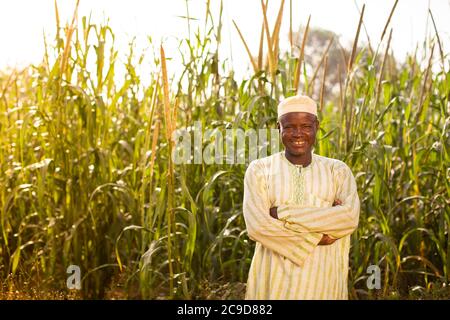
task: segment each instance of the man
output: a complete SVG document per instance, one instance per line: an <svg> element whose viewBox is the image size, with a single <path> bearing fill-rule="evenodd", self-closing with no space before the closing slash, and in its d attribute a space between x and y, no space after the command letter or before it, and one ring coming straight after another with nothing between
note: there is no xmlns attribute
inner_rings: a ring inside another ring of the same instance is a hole
<svg viewBox="0 0 450 320"><path fill-rule="evenodd" d="M278 106L278 125L285 150L268 157L251 162L245 174L243 212L249 237L256 242L255 253L251 264L247 286L246 299L348 299L347 285L349 258L350 236L357 227L359 216L359 200L355 180L349 167L341 161L316 155L312 151L319 126L316 103L308 96L296 96L285 99Z"/></svg>

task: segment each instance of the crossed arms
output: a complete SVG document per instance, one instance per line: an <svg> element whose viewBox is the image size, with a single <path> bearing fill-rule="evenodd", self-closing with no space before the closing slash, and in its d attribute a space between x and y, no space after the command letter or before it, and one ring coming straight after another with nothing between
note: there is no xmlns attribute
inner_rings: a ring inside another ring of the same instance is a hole
<svg viewBox="0 0 450 320"><path fill-rule="evenodd" d="M319 245L330 245L334 243L337 239L338 238L333 238L326 234L323 234L322 238L318 244ZM271 207L270 210L270 215L275 219L279 219L278 216L278 207ZM333 207L335 206L342 205L342 201L341 201L338 199L336 199L333 203Z"/></svg>
<svg viewBox="0 0 450 320"><path fill-rule="evenodd" d="M275 209L276 217L274 211L269 202L268 189L262 166L257 162L252 162L246 172L244 182L244 198L243 211L249 237L290 260L300 266L319 243L324 245L333 243L335 239L341 238L350 234L357 228L359 217L359 200L355 181L350 169L346 166L340 167L337 177L340 182L336 195L335 206L323 208L282 205Z"/></svg>

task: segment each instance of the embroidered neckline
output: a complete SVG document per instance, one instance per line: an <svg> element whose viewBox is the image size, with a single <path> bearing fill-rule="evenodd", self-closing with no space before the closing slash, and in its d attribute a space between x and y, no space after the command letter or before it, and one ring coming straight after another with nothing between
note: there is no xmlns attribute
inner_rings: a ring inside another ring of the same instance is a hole
<svg viewBox="0 0 450 320"><path fill-rule="evenodd" d="M291 186L291 193L289 197L289 202L295 205L299 205L301 206L305 204L306 198L305 192L306 186L305 171L309 171L312 167L316 160L316 156L312 151L311 163L307 166L303 167L302 165L296 165L290 162L286 157L284 152L285 151L281 152L281 156L288 165L289 170L290 174Z"/></svg>
<svg viewBox="0 0 450 320"><path fill-rule="evenodd" d="M298 171L298 168L302 168L302 171L304 168L304 170L312 168L313 164L315 163L316 159L315 160L316 155L312 151L311 160L310 164L306 166L298 165L294 164L287 159L285 155L285 151L282 151L281 153L282 159L287 162L290 166L297 169Z"/></svg>

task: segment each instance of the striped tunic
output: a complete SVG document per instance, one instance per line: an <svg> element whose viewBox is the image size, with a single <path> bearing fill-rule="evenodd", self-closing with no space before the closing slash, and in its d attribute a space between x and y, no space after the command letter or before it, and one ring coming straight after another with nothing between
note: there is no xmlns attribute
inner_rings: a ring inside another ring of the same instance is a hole
<svg viewBox="0 0 450 320"><path fill-rule="evenodd" d="M349 167L341 161L312 154L312 162L307 167L297 166L286 159L283 151L271 156L251 162L245 174L243 211L249 239L256 241L255 253L250 267L245 299L348 299L347 287L350 240L350 235L357 228L359 217L359 200L355 180ZM333 244L317 246L324 233L337 240ZM278 207L278 220L271 217L269 211L271 207ZM334 199L340 199L342 205L332 207Z"/></svg>

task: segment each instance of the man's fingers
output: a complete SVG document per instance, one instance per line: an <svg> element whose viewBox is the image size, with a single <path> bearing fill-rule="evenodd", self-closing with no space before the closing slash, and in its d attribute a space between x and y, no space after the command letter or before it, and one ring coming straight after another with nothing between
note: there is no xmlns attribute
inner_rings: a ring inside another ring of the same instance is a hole
<svg viewBox="0 0 450 320"><path fill-rule="evenodd" d="M330 245L334 243L337 239L333 239L328 236L329 235L324 234L322 238L318 244L319 245Z"/></svg>
<svg viewBox="0 0 450 320"><path fill-rule="evenodd" d="M335 201L334 199L333 206L342 205L342 202L338 199L336 199Z"/></svg>
<svg viewBox="0 0 450 320"><path fill-rule="evenodd" d="M325 234L324 234L318 244L319 245L326 245L327 243L328 236Z"/></svg>
<svg viewBox="0 0 450 320"><path fill-rule="evenodd" d="M274 219L278 219L277 208L278 207L274 207L270 208L270 216L274 218Z"/></svg>

